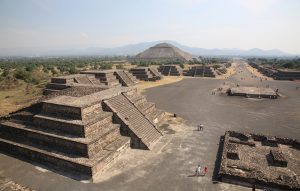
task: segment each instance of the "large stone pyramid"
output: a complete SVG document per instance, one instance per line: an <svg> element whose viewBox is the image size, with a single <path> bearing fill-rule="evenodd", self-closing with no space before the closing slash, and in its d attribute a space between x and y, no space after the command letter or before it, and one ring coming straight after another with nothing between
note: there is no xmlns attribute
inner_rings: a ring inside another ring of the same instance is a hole
<svg viewBox="0 0 300 191"><path fill-rule="evenodd" d="M190 54L186 52L185 52L178 48L170 44L166 43L160 43L136 55L135 59L138 60L152 60L156 61L173 60L187 61L192 59L193 56Z"/></svg>

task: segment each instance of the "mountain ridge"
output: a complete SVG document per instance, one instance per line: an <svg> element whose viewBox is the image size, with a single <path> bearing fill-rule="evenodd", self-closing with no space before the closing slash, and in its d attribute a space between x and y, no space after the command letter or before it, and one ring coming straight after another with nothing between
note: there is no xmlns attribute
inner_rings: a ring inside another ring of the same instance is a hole
<svg viewBox="0 0 300 191"><path fill-rule="evenodd" d="M246 50L235 48L230 49L226 48L218 49L220 48L209 49L194 47L183 45L175 41L167 40L161 40L157 41L143 42L138 43L125 45L112 48L91 47L83 48L75 48L55 50L48 50L36 49L35 51L31 51L26 49L17 51L21 53L17 54L7 53L10 51L7 49L0 49L0 56L89 56L93 55L106 56L115 56L125 55L134 56L150 47L154 46L160 43L168 43L173 45L178 48L195 56L276 56L280 57L289 56L295 56L297 55L290 54L277 49L263 50L258 48L254 48Z"/></svg>

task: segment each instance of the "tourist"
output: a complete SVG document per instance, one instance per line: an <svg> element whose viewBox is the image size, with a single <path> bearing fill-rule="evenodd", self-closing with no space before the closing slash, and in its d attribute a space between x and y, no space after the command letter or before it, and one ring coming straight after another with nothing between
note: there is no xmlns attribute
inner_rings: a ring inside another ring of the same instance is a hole
<svg viewBox="0 0 300 191"><path fill-rule="evenodd" d="M200 124L199 128L200 126L200 131L203 131L203 126L204 128L203 124Z"/></svg>
<svg viewBox="0 0 300 191"><path fill-rule="evenodd" d="M196 168L196 176L200 176L201 168L201 166L199 164Z"/></svg>
<svg viewBox="0 0 300 191"><path fill-rule="evenodd" d="M203 173L204 171L204 174L205 176L208 171L208 168L205 166Z"/></svg>

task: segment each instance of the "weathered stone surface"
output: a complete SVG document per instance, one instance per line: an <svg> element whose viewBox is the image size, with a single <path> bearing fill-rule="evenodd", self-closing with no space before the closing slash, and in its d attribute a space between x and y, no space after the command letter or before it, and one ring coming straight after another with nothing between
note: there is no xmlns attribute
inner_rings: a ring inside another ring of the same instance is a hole
<svg viewBox="0 0 300 191"><path fill-rule="evenodd" d="M284 138L245 133L241 133L232 131L226 131L224 138L223 152L222 154L219 175L223 181L236 184L240 184L251 187L254 183L257 186L289 190L296 190L300 189L300 182L296 175L300 173L300 166L298 158L300 157L300 150L294 145L295 140ZM279 146L275 148L274 147L263 143L267 140ZM255 146L251 144L245 144L245 142L254 142ZM239 156L239 160L236 160L237 155ZM248 141L244 138L248 136Z"/></svg>

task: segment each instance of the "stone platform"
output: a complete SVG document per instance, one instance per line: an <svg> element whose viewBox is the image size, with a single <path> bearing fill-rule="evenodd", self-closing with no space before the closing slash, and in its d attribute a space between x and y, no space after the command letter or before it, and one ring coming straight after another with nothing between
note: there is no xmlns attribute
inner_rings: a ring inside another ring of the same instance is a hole
<svg viewBox="0 0 300 191"><path fill-rule="evenodd" d="M254 185L258 188L268 188L278 190L300 190L300 160L299 162L300 154L300 142L296 140L292 139L245 133L241 133L233 131L226 131L223 142L223 149L220 168L219 172L219 176L223 182L242 185L244 186L251 187Z"/></svg>
<svg viewBox="0 0 300 191"><path fill-rule="evenodd" d="M74 175L83 179L91 179L99 173L105 171L124 150L130 146L135 148L144 149L150 149L162 135L159 129L159 125L163 120L165 113L155 108L155 104L148 102L144 96L138 94L135 88L127 87L117 87L98 91L92 90L89 94L75 95L73 91L63 90L58 93L56 97L52 95L45 98L39 103L8 116L6 120L1 121L0 126L0 151L9 155L29 161L35 162L55 171L60 172L64 175Z"/></svg>
<svg viewBox="0 0 300 191"><path fill-rule="evenodd" d="M95 87L99 88L106 89L113 87L117 87L124 86L128 87L133 86L137 83L138 83L137 79L130 73L128 71L122 70L92 70L88 71L82 71L81 74L70 75L64 76L55 77L51 78L51 82L47 85L44 91L45 96L46 95L57 92L61 90L76 86L85 87Z"/></svg>
<svg viewBox="0 0 300 191"><path fill-rule="evenodd" d="M228 92L228 95L233 96L241 96L251 98L267 98L274 99L278 98L278 94L273 90L270 88L266 88L248 87L232 87L234 88L229 88L227 92Z"/></svg>

